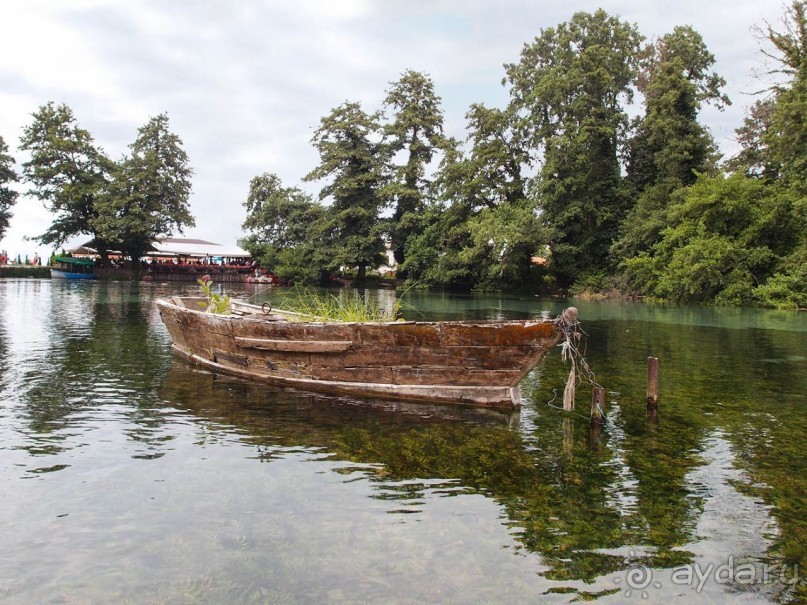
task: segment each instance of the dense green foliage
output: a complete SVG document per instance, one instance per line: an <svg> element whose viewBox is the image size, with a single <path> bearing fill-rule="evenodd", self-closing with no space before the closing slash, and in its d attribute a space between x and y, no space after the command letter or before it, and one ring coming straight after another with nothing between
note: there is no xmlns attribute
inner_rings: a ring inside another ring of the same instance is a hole
<svg viewBox="0 0 807 605"><path fill-rule="evenodd" d="M11 209L15 203L18 193L10 187L10 183L18 181L18 177L13 165L15 161L8 153L8 147L0 135L0 240L9 226L9 221L11 217Z"/></svg>
<svg viewBox="0 0 807 605"><path fill-rule="evenodd" d="M807 171L807 52L807 2L797 1L786 11L783 33L768 25L763 34L773 50L762 51L775 61L781 78L766 100L755 103L737 134L743 149L726 164L731 177L701 175L695 185L679 178L669 190L668 200L653 189L646 190L623 226L622 237L615 248L622 252L622 265L635 287L647 294L670 300L714 302L724 304L758 304L780 307L807 307ZM715 87L702 87L708 98L720 100ZM701 167L692 164L691 171L715 171L706 164ZM683 135L670 139L675 145L684 140ZM694 154L680 153L680 157L693 158ZM710 60L700 63L708 69Z"/></svg>
<svg viewBox="0 0 807 605"><path fill-rule="evenodd" d="M708 73L715 59L707 50L700 35L688 27L676 27L673 32L645 48L639 66L638 87L645 97L645 114L634 121L628 149L626 188L634 204L619 227L619 235L610 249L616 260L627 260L647 251L659 240L661 232L669 222L668 211L673 192L694 182L697 174L715 172L717 155L715 146L710 134L696 119L703 102L714 102L720 107L729 100L719 92L724 82L716 73Z"/></svg>
<svg viewBox="0 0 807 605"><path fill-rule="evenodd" d="M56 215L53 222L45 233L35 238L42 243L60 245L75 235L92 235L94 245L102 254L111 249L120 249L134 261L141 257L155 239L194 224L188 205L191 169L179 138L168 130L168 117L163 114L153 118L140 130L136 141L130 146L131 154L117 162L112 161L96 146L90 132L79 127L71 109L64 104L49 102L34 113L32 123L24 129L19 148L30 153L30 159L23 164L23 180L31 185L30 194L39 199Z"/></svg>
<svg viewBox="0 0 807 605"><path fill-rule="evenodd" d="M523 47L520 63L506 66L517 130L532 151L532 157L543 161L536 179L534 202L550 232L554 274L562 286L568 286L582 274L602 269L609 266L608 249L627 210L629 201L622 190L619 158L620 134L625 130L627 118L622 102L631 100L631 83L634 77L641 37L635 27L598 10L594 13L576 13L569 22L542 31L532 44Z"/></svg>
<svg viewBox="0 0 807 605"><path fill-rule="evenodd" d="M262 263L271 267L276 274L312 283L322 281L332 266L325 257L325 249L319 236L323 230L322 223L326 209L313 201L311 197L298 188L284 188L279 177L273 174L266 173L251 180L246 203L247 217L242 226L247 232L245 245Z"/></svg>
<svg viewBox="0 0 807 605"><path fill-rule="evenodd" d="M362 110L359 104L346 102L320 121L322 125L315 131L312 142L320 154L321 163L304 178L309 181L329 179L320 192L320 200L331 199L329 210L320 222L321 241L327 242L332 264L339 266L356 267L359 281L365 277L367 267L376 267L382 263L383 244L380 229L381 198L379 192L385 181L387 149L383 143L373 139L380 128L378 114L370 115Z"/></svg>
<svg viewBox="0 0 807 605"><path fill-rule="evenodd" d="M114 164L94 142L92 135L86 130L79 127L71 109L64 104L49 102L34 113L32 123L25 128L20 143L20 149L29 152L31 158L23 164L23 180L32 186L30 193L44 203L55 215L53 222L46 232L36 238L40 243L59 246L75 235L90 234L100 241L94 222L98 215L96 207L98 199L106 190Z"/></svg>
<svg viewBox="0 0 807 605"><path fill-rule="evenodd" d="M384 196L395 208L387 229L390 239L395 242L394 253L395 260L402 266L405 261L410 238L419 232L423 225L422 216L430 190L431 183L426 173L437 151L446 147L446 141L443 136L443 115L440 106L440 99L435 93L432 81L423 74L409 70L403 74L400 80L392 84L385 100L385 106L394 112L393 120L383 128L390 154L403 153L405 161L401 166L393 162L389 169L391 173L383 192Z"/></svg>
<svg viewBox="0 0 807 605"><path fill-rule="evenodd" d="M474 104L468 109L465 140L444 137L441 102L428 76L409 70L389 86L383 109L389 113L366 114L357 103L346 103L324 118L313 139L322 161L305 179L329 179L316 202L297 188L284 188L274 174L253 178L247 202L248 248L284 277L315 283L338 270L359 275L381 265L382 242L392 245L398 276L418 285L464 289L551 292L598 290L682 301L798 307L807 306L807 170L807 83L805 1L797 0L786 10L781 31L770 24L760 30L764 54L775 61L779 78L765 99L758 101L736 133L742 149L722 165L716 144L698 116L706 103L721 110L730 103L703 38L690 26L679 26L648 44L635 26L601 11L575 13L569 21L544 30L523 47L518 62L506 65L502 83L509 88L510 101L503 109ZM626 110L638 92L644 111L630 121Z"/></svg>
<svg viewBox="0 0 807 605"><path fill-rule="evenodd" d="M650 251L628 259L625 264L629 273L649 294L676 301L713 301L729 304L753 303L775 295L761 286L782 269L782 258L792 250L807 224L794 220L794 199L784 190L771 191L763 181L751 179L739 174L728 177L701 177L693 186L676 191L668 213L669 226L662 231L660 240Z"/></svg>
<svg viewBox="0 0 807 605"><path fill-rule="evenodd" d="M192 173L187 155L183 149L181 140L168 129L168 115L160 114L139 129L137 139L130 146L131 153L116 165L109 188L97 203L98 216L94 222L95 227L104 240L116 243L135 262L146 253L155 239L194 224L188 201L191 189L190 177Z"/></svg>
<svg viewBox="0 0 807 605"><path fill-rule="evenodd" d="M806 0L792 0L779 24L765 24L757 32L776 79L736 131L741 150L724 162L699 114L707 103L719 109L730 103L704 39L689 26L679 26L647 44L636 26L600 11L575 13L568 21L545 29L523 47L517 61L503 66L510 101L500 109L472 103L466 114L466 136L461 140L445 136L441 101L429 76L409 69L389 85L379 110L367 113L359 103L346 101L322 119L311 140L320 161L303 179L321 184L315 196L285 185L271 171L252 179L246 202L247 249L282 277L313 284L341 272L362 279L385 264L385 245L391 248L398 276L418 285L465 289L552 292L603 290L682 301L800 307L807 305L807 21ZM22 164L22 179L56 216L39 241L58 244L79 233L94 235L97 247L120 246L135 260L155 238L194 224L188 205L191 170L179 139L169 131L167 116L159 115L142 128L127 157L116 163L106 157L67 106L50 103L39 108L20 142L31 158ZM0 139L0 234L5 228L16 193L7 186L17 175ZM627 114L636 94L643 110L630 121Z"/></svg>

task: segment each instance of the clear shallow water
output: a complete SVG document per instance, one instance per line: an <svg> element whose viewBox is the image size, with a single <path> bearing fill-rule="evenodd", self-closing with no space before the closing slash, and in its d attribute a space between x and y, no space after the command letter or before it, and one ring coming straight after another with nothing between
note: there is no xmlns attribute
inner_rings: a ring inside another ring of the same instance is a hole
<svg viewBox="0 0 807 605"><path fill-rule="evenodd" d="M587 419L546 405L562 388L567 369L553 353L521 384L526 403L520 414L340 399L259 386L197 370L170 355L170 343L152 302L170 286L105 283L74 284L37 280L1 280L0 289L0 603L564 603L589 598L605 603L804 602L807 561L804 437L807 427L807 314L576 301L588 338L587 358L609 393L609 416L601 435L590 435ZM405 314L412 318L556 316L569 303L525 298L408 293ZM661 401L658 422L648 421L644 404L645 358L652 353L661 359ZM577 412L587 415L587 393L581 387ZM370 293L391 304L393 291ZM274 297L253 287L259 301Z"/></svg>

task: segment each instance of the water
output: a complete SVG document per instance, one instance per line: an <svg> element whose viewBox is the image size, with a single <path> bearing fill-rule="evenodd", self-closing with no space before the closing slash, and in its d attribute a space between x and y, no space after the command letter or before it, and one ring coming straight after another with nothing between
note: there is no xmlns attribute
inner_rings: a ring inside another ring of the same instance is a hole
<svg viewBox="0 0 807 605"><path fill-rule="evenodd" d="M601 435L589 433L587 391L581 387L575 415L556 410L567 370L555 352L521 383L526 404L520 414L342 399L255 385L201 371L175 358L152 301L181 287L111 283L80 284L30 280L0 280L0 604L170 603L562 603L594 600L604 603L805 602L807 563L804 438L807 428L807 313L577 302L587 335L587 358L608 393L608 417ZM569 303L526 298L408 293L407 318L553 317ZM646 356L662 360L659 420L648 419L644 405ZM383 290L368 294L391 306L395 292ZM253 287L257 301L278 299Z"/></svg>

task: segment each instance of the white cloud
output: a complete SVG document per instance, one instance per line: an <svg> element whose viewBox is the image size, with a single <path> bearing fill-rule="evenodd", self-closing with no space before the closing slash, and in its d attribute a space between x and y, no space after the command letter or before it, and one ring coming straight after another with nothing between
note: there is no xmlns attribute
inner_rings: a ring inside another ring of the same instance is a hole
<svg viewBox="0 0 807 605"><path fill-rule="evenodd" d="M543 29L569 19L575 11L600 8L635 23L648 38L666 33L676 25L691 25L704 36L735 104L723 113L707 110L702 117L725 149L733 150L732 134L753 99L742 94L756 88L751 69L760 59L757 42L748 30L765 19L776 23L784 7L752 0L682 0L672 3L626 0L582 1L574 6L530 0L502 0L496 3L479 0L302 0L298 2L271 0L204 0L72 0L68 2L6 0L0 4L0 133L14 152L20 132L38 106L50 100L70 104L79 122L113 158L122 155L148 117L167 111L173 129L183 141L195 171L192 209L198 220L191 234L227 244L239 236L249 179L265 171L277 173L287 185L314 191L317 186L300 182L318 161L309 140L321 117L346 100L360 101L368 112L379 108L389 84L408 68L429 73L443 102L447 132L462 137L467 107L476 101L499 107L508 97L500 83L505 63L518 61L520 50ZM9 232L0 245L13 253L34 253L35 247L21 237L42 233L51 221L36 200L20 199Z"/></svg>

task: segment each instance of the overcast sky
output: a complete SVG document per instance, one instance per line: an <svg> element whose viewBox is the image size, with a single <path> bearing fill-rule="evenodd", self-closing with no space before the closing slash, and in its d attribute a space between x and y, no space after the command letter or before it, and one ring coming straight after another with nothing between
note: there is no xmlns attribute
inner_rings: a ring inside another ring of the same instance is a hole
<svg viewBox="0 0 807 605"><path fill-rule="evenodd" d="M465 113L472 102L500 108L507 102L507 91L501 84L504 64L518 61L521 48L542 30L568 20L574 12L601 9L637 25L647 39L665 34L677 25L690 25L700 32L717 61L716 69L725 79L733 105L721 113L707 108L701 116L726 154L736 149L733 136L753 98L747 94L760 88L754 72L762 67L759 41L752 35L752 26L780 22L786 4L773 0L615 0L567 2L531 0L0 0L0 132L19 164L26 159L17 149L22 130L39 106L50 101L70 105L79 123L113 159L119 159L150 117L166 111L172 129L182 140L194 170L191 208L198 224L184 235L233 245L246 214L243 205L251 178L264 172L276 173L286 185L317 192L317 184L300 182L319 160L309 141L321 118L345 101L359 101L367 112L379 110L387 88L408 68L430 75L441 98L447 134L464 139ZM52 219L36 199L20 196L9 229L0 245L13 255L50 252L22 238L42 234Z"/></svg>

